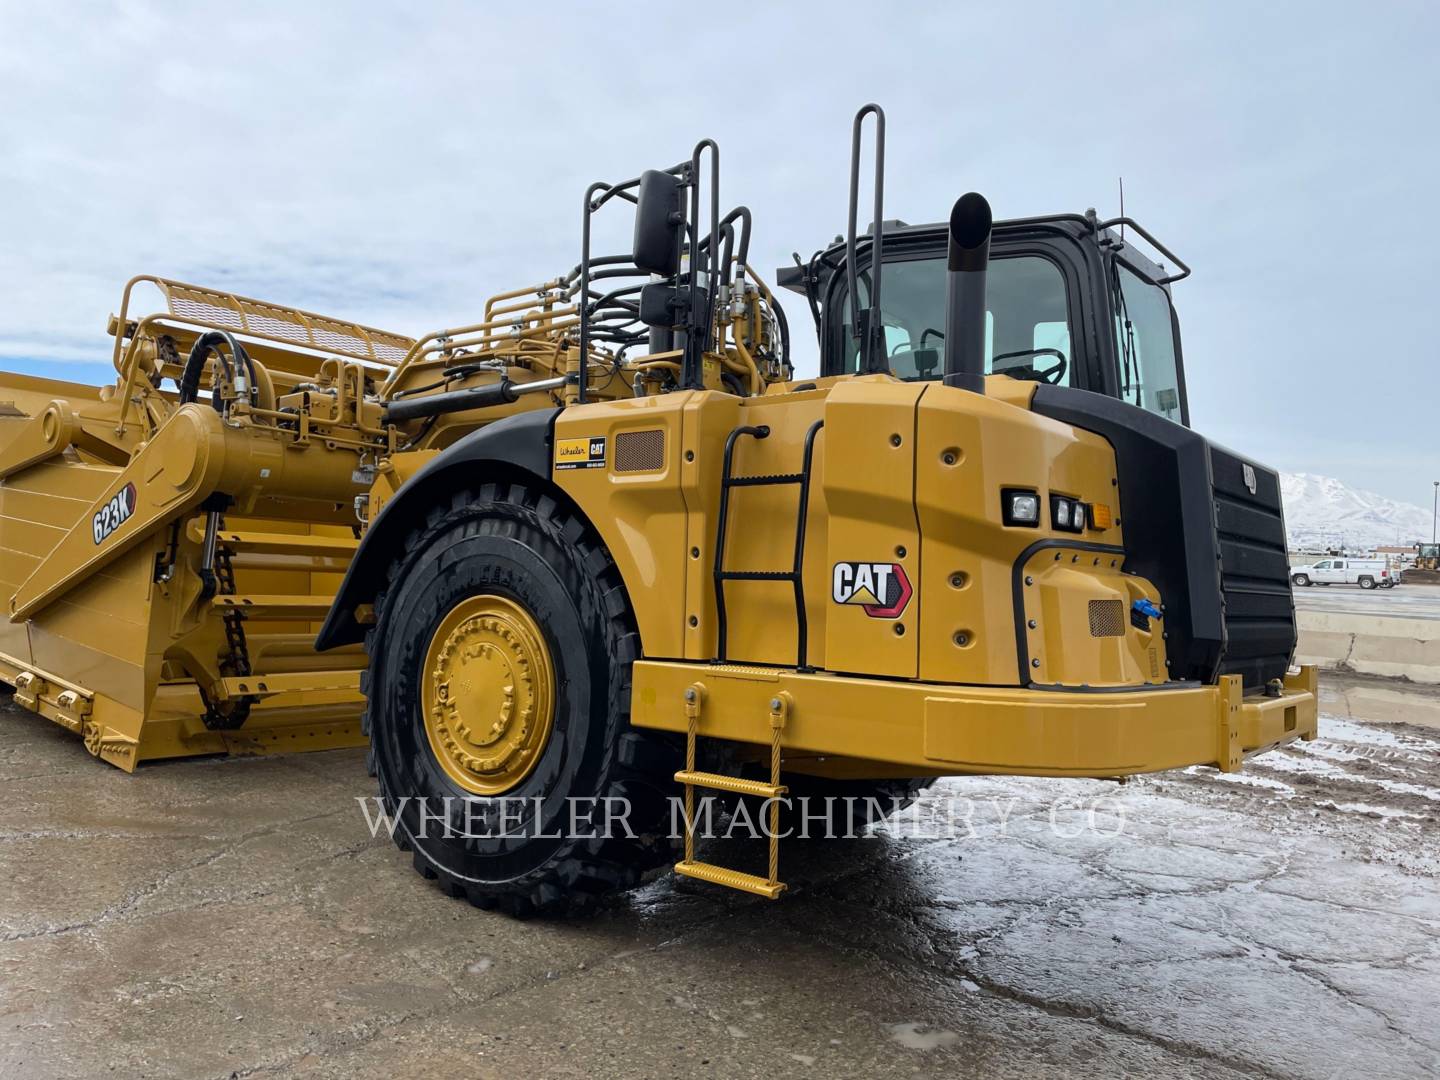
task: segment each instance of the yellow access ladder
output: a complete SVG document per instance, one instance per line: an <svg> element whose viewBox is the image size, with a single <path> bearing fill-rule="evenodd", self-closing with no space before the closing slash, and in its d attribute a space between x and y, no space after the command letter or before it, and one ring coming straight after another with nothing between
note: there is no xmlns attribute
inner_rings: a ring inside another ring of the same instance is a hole
<svg viewBox="0 0 1440 1080"><path fill-rule="evenodd" d="M675 780L685 785L684 860L675 866L677 874L776 900L786 886L778 880L778 832L779 800L789 792L780 782L781 739L791 708L790 695L782 690L769 700L770 748L770 774L769 783L696 770L697 744L705 691L699 682L686 689L683 703L687 718L686 768L675 774ZM724 588L727 582L760 581L786 581L793 587L797 627L796 670L812 670L807 662L808 629L803 584L803 564L810 487L816 439L824 426L824 419L815 421L806 432L801 469L788 475L733 475L735 446L740 438L767 439L771 433L768 425L743 425L730 432L724 448L713 576L718 630L717 664L727 664L727 613ZM796 486L798 495L793 563L789 570L731 570L724 565L731 492L735 487ZM695 825L694 792L697 787L763 799L768 810L768 874L766 878L698 861L694 857Z"/></svg>
<svg viewBox="0 0 1440 1080"><path fill-rule="evenodd" d="M769 783L696 770L697 744L705 693L703 685L697 682L685 690L684 695L687 730L685 769L675 773L675 780L684 785L684 860L673 868L680 875L775 900L786 887L778 878L779 832L779 801L789 790L780 783L781 736L789 714L791 702L788 692L780 691L770 701L769 723L772 730ZM696 787L765 799L768 810L768 877L763 877L695 860L695 791Z"/></svg>

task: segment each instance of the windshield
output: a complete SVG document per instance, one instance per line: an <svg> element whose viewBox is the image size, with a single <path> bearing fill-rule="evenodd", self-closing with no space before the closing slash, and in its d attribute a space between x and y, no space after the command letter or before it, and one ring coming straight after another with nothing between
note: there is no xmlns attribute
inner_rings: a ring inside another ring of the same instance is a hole
<svg viewBox="0 0 1440 1080"><path fill-rule="evenodd" d="M1119 359L1121 399L1177 422L1183 422L1172 310L1168 295L1163 288L1148 281L1117 260L1112 265L1112 286L1115 316L1116 354Z"/></svg>
<svg viewBox="0 0 1440 1080"><path fill-rule="evenodd" d="M1053 262L1040 256L1012 256L991 260L988 273L985 360L985 371L1070 385L1073 367L1068 302L1063 274ZM882 286L885 345L892 373L905 380L937 378L944 374L946 277L944 258L885 261ZM843 371L852 372L859 370L858 349L851 331L849 303L845 304ZM859 277L861 307L869 303L869 275Z"/></svg>

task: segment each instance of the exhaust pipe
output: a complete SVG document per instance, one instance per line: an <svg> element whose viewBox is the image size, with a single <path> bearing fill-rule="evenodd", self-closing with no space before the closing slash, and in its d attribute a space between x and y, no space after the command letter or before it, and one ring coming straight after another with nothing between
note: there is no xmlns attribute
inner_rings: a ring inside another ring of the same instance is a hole
<svg viewBox="0 0 1440 1080"><path fill-rule="evenodd" d="M945 329L945 367L944 384L984 394L986 283L992 222L991 206L981 194L970 192L959 198L952 209L948 227L947 260L947 291Z"/></svg>

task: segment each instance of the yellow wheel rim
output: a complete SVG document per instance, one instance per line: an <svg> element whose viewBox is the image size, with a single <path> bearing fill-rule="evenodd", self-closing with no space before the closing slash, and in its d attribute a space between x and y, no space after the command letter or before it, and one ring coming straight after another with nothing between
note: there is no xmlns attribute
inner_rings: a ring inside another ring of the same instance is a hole
<svg viewBox="0 0 1440 1080"><path fill-rule="evenodd" d="M465 791L484 796L500 795L518 785L533 770L547 744L553 725L555 683L551 655L539 626L525 609L507 598L483 594L461 601L445 617L429 643L422 673L421 707L430 747L447 775Z"/></svg>

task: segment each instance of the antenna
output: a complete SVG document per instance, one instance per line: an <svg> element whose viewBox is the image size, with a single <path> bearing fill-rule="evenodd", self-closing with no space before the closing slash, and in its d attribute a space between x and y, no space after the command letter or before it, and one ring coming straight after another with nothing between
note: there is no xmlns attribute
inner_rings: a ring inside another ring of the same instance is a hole
<svg viewBox="0 0 1440 1080"><path fill-rule="evenodd" d="M1120 227L1120 237L1122 244L1124 240L1125 219L1123 175L1118 178L1119 186L1119 207Z"/></svg>

